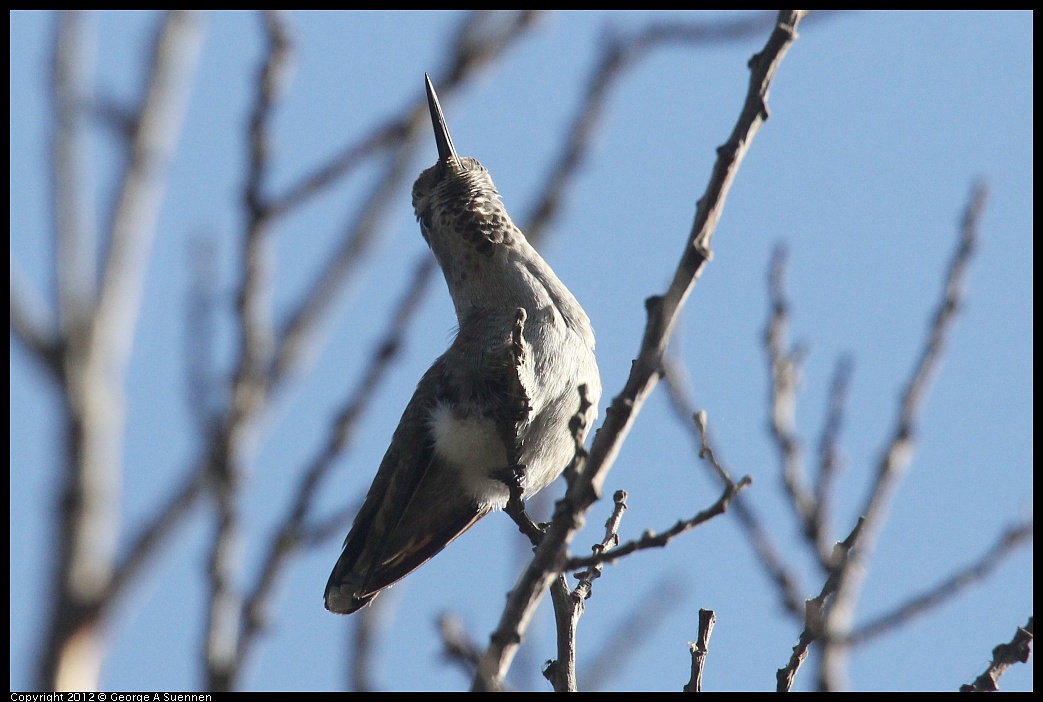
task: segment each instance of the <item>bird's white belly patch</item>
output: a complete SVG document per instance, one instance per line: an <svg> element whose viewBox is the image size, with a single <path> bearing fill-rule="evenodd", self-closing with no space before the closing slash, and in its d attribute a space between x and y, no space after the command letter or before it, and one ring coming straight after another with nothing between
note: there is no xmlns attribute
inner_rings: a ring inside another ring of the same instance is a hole
<svg viewBox="0 0 1043 702"><path fill-rule="evenodd" d="M505 449L494 422L490 419L471 416L457 416L449 406L440 404L433 409L430 416L430 425L434 442L435 453L458 470L465 476L474 479L487 478L491 470L506 468L507 458Z"/></svg>
<svg viewBox="0 0 1043 702"><path fill-rule="evenodd" d="M434 443L434 453L460 474L462 485L479 503L502 509L509 495L506 486L499 480L489 477L492 471L506 469L508 461L505 448L493 420L471 416L459 416L447 405L439 404L431 412L429 421Z"/></svg>

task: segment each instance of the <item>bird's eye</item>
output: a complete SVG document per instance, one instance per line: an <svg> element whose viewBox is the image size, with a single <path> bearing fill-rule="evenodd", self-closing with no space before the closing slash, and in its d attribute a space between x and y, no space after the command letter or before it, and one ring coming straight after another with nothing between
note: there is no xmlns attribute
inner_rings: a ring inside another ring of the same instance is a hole
<svg viewBox="0 0 1043 702"><path fill-rule="evenodd" d="M419 222L422 235L427 242L429 239L429 234L431 227L430 210L426 210L417 216L418 222Z"/></svg>

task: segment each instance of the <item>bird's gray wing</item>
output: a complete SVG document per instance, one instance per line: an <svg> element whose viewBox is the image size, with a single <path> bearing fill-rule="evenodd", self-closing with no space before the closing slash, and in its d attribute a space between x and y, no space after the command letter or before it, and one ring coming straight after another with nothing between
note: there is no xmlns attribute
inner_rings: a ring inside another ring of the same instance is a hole
<svg viewBox="0 0 1043 702"><path fill-rule="evenodd" d="M428 422L434 404L447 399L451 386L447 381L444 358L438 360L421 380L401 419L364 502L345 541L342 553L332 572L325 593L326 608L346 615L364 606L380 591L415 570L468 528L489 510L480 508L471 500L463 499L454 473L436 453ZM423 494L423 500L414 499Z"/></svg>

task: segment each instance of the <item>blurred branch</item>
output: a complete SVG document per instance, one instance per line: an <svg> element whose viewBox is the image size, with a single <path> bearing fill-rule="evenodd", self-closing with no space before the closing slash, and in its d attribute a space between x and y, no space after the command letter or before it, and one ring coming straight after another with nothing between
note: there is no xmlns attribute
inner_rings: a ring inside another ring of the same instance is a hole
<svg viewBox="0 0 1043 702"><path fill-rule="evenodd" d="M561 149L542 180L545 184L530 211L523 219L527 224L522 228L530 242L539 242L554 219L564 206L572 184L588 157L604 116L607 112L612 90L621 83L625 73L636 66L654 50L678 46L706 46L758 38L774 26L778 16L775 11L764 11L757 14L707 21L653 21L632 34L624 36L607 35L602 42L603 48L591 76L586 82L587 88L582 103L568 129ZM834 15L835 11L815 11L805 21L820 21Z"/></svg>
<svg viewBox="0 0 1043 702"><path fill-rule="evenodd" d="M323 480L352 441L359 419L375 397L377 390L400 351L409 322L418 308L435 267L433 256L424 256L419 262L409 287L400 300L384 334L369 359L369 363L354 391L338 412L330 427L325 444L309 463L298 483L289 512L279 524L265 551L259 577L245 600L241 655L244 659L267 623L266 612L279 575L293 554L302 547L326 542L327 538L315 538L316 527L309 527L307 523ZM339 520L335 527L325 529L325 535L330 537L341 530ZM358 506L352 505L352 514Z"/></svg>
<svg viewBox="0 0 1043 702"><path fill-rule="evenodd" d="M577 479L571 481L565 497L556 506L554 518L533 559L510 594L503 614L480 664L474 687L479 690L486 678L498 683L503 680L535 609L551 581L563 567L567 546L575 533L583 525L585 512L599 498L606 475L645 400L657 383L665 348L680 311L711 255L710 243L732 181L752 139L767 116L767 93L778 65L796 36L795 29L804 13L800 11L780 11L778 22L764 50L750 60L751 78L747 99L735 128L725 145L718 149L718 159L705 194L699 202L693 227L673 280L664 296L651 298L647 303L649 318L640 352L624 389L608 409L605 422L595 438L588 459L577 463Z"/></svg>
<svg viewBox="0 0 1043 702"><path fill-rule="evenodd" d="M79 15L61 21L56 50L54 87L57 122L52 152L55 195L56 277L63 337L51 347L60 354L66 417L66 471L62 478L54 577L55 594L36 683L38 689L97 690L102 656L101 616L114 595L116 569L125 402L124 379L138 317L148 259L171 160L178 140L203 35L202 13L176 10L165 15L151 49L150 66L141 102L125 144L129 153L112 215L96 305L92 294L95 262L90 222L68 222L69 217L90 217L85 170L77 174L59 172L66 168L83 168L86 160L81 135L83 100L88 90L91 42ZM17 318L23 304L12 302L12 324L23 325Z"/></svg>
<svg viewBox="0 0 1043 702"><path fill-rule="evenodd" d="M106 599L108 603L121 593L146 564L166 537L179 525L199 498L203 497L205 486L205 475L202 471L196 470L189 473L176 490L171 491L164 501L153 512L154 516L152 520L140 528L136 536L130 540L130 545L116 567L110 588L110 593Z"/></svg>
<svg viewBox="0 0 1043 702"><path fill-rule="evenodd" d="M44 299L35 289L28 278L17 265L12 254L10 266L10 317L11 329L17 339L31 356L56 378L60 379L63 371L61 340L58 328Z"/></svg>
<svg viewBox="0 0 1043 702"><path fill-rule="evenodd" d="M798 390L801 380L801 370L807 350L799 345L791 351L788 347L789 302L785 295L786 249L781 243L774 250L769 276L769 287L772 312L764 334L765 348L769 359L770 395L770 430L778 451L783 485L798 518L805 536L810 543L818 545L819 539L815 531L817 521L815 500L804 473L800 441L796 433L796 410Z"/></svg>
<svg viewBox="0 0 1043 702"><path fill-rule="evenodd" d="M154 49L147 91L140 111L134 121L133 139L129 145L131 159L125 172L113 215L93 333L93 343L105 345L114 362L122 369L126 362L141 301L143 283L160 205L165 194L166 179L187 107L190 88L202 42L203 13L190 11L174 11L167 16Z"/></svg>
<svg viewBox="0 0 1043 702"><path fill-rule="evenodd" d="M378 651L378 642L377 635L386 624L387 615L391 609L389 598L383 597L365 608L353 619L353 626L348 629L350 641L347 647L351 652L349 664L345 668L347 679L346 689L355 692L367 692L375 690L372 682L375 666L374 660Z"/></svg>
<svg viewBox="0 0 1043 702"><path fill-rule="evenodd" d="M1010 642L996 646L993 650L993 658L988 669L977 678L972 684L961 686L960 692L991 692L998 691L998 680L1007 669L1016 663L1027 663L1031 654L1031 645L1033 641L1033 617L1030 617L1024 627L1020 627Z"/></svg>
<svg viewBox="0 0 1043 702"><path fill-rule="evenodd" d="M263 192L273 151L270 129L275 107L288 86L289 65L294 48L291 20L288 12L270 10L263 13L267 49L257 75L255 93L248 128L248 164L242 201L248 218L242 244L242 276L237 301L239 344L237 366L233 375L230 403L220 434L216 438L207 472L218 511L208 568L210 590L205 650L205 665L208 690L225 691L232 688L240 669L242 640L240 635L242 597L235 587L239 572L240 522L238 499L256 424L267 403L271 388L268 370L274 350L275 331L272 320L271 297L272 264L270 260L271 223Z"/></svg>
<svg viewBox="0 0 1043 702"><path fill-rule="evenodd" d="M560 152L542 180L545 185L531 212L524 219L529 223L524 230L531 241L539 241L550 222L558 215L570 190L568 186L575 178L586 159L608 107L611 92L621 81L625 72L635 67L655 49L676 46L706 45L761 37L773 24L776 14L770 10L759 14L731 19L702 22L659 21L650 23L629 36L608 36L602 43L603 48L590 78L586 81L587 89L581 105L568 129Z"/></svg>
<svg viewBox="0 0 1043 702"><path fill-rule="evenodd" d="M843 356L836 362L830 386L825 420L820 436L818 452L819 456L818 469L814 482L814 509L812 516L811 532L817 540L817 549L820 564L828 570L830 553L827 546L833 532L832 517L832 503L835 496L833 488L835 478L841 466L842 459L839 448L839 438L843 425L847 394L853 370L853 361L848 356Z"/></svg>
<svg viewBox="0 0 1043 702"><path fill-rule="evenodd" d="M879 616L855 629L844 642L849 645L857 645L891 631L915 617L926 613L952 599L968 587L985 579L1015 550L1033 538L1033 525L1030 521L1012 526L1006 530L992 547L975 562L954 573L947 579L889 612Z"/></svg>
<svg viewBox="0 0 1043 702"><path fill-rule="evenodd" d="M622 674L625 666L636 658L644 641L651 637L659 625L677 615L688 593L684 582L675 577L663 576L642 593L632 596L633 606L626 608L625 613L613 626L610 632L599 640L599 649L587 655L581 669L577 675L578 679L584 681L584 690L606 690L611 681Z"/></svg>
<svg viewBox="0 0 1043 702"><path fill-rule="evenodd" d="M96 39L92 16L87 11L62 12L58 18L57 47L53 71L53 94L56 123L51 145L52 187L55 242L54 261L56 295L61 333L66 339L89 334L87 327L95 302L97 246L96 213L92 196L90 122L90 107L92 103Z"/></svg>
<svg viewBox="0 0 1043 702"><path fill-rule="evenodd" d="M190 259L191 281L186 312L185 345L187 412L193 417L199 436L206 436L218 421L222 408L218 394L223 380L215 369L215 346L217 335L217 322L222 306L217 284L219 279L217 243L213 236L197 235L190 243Z"/></svg>
<svg viewBox="0 0 1043 702"><path fill-rule="evenodd" d="M893 433L877 464L875 480L862 511L865 527L855 547L855 555L842 570L835 600L826 615L825 630L828 634L819 663L819 688L826 690L842 689L847 663L847 646L843 642L850 634L863 583L868 570L876 539L882 527L892 496L910 462L918 427L918 420L932 380L940 365L942 354L957 313L962 303L969 263L978 239L978 226L987 201L987 188L982 181L972 186L962 217L958 243L945 276L942 297L932 318L923 350L902 396Z"/></svg>
<svg viewBox="0 0 1043 702"><path fill-rule="evenodd" d="M288 211L301 206L331 187L376 156L397 150L407 141L415 140L416 131L423 121L416 106L405 114L394 117L377 126L289 188L283 194L272 199L269 204L273 216L280 216ZM453 54L447 79L439 82L439 94L449 95L478 68L494 61L525 32L532 28L540 13L536 11L474 11L462 24L454 41L450 42ZM410 145L411 152L416 145Z"/></svg>
<svg viewBox="0 0 1043 702"><path fill-rule="evenodd" d="M443 655L449 660L457 663L463 668L466 675L472 676L477 668L479 658L481 651L478 645L465 629L463 623L458 617L448 613L443 613L439 618L439 628L443 645Z"/></svg>
<svg viewBox="0 0 1043 702"><path fill-rule="evenodd" d="M187 371L188 411L194 418L200 435L206 436L213 431L217 410L212 399L218 385L217 378L210 372L211 353L214 337L213 318L218 306L217 296L215 292L216 264L213 242L201 239L196 242L192 252L192 287L190 293L186 349ZM190 467L180 479L177 488L163 492L165 496L156 502L148 512L148 518L127 540L128 544L115 569L107 600L112 601L133 580L156 553L160 545L185 518L205 492L206 482L205 464Z"/></svg>

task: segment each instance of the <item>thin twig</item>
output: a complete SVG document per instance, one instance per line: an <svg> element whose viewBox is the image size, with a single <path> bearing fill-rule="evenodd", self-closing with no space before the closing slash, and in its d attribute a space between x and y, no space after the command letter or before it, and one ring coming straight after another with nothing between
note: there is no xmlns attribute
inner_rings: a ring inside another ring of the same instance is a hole
<svg viewBox="0 0 1043 702"><path fill-rule="evenodd" d="M726 487L731 485L733 481L727 471L718 460L709 438L708 414L704 409L692 414L692 420L696 426L699 438L699 458L713 467L718 478Z"/></svg>
<svg viewBox="0 0 1043 702"><path fill-rule="evenodd" d="M803 589L796 574L787 567L780 551L751 504L743 494L737 494L728 512L737 517L766 574L775 585L782 607L789 613L799 617L803 616L804 607L802 593ZM692 417L697 415L685 380L686 374L677 359L668 357L664 361L664 378L675 417L693 438L698 453L702 456L705 451L708 456L715 456L710 445L709 432L703 425L692 421ZM702 462L712 469L711 474L717 479L723 481L722 472L726 475L722 468L715 467L716 457L711 462Z"/></svg>
<svg viewBox="0 0 1043 702"><path fill-rule="evenodd" d="M731 502L740 491L752 484L752 478L744 476L738 483L729 484L715 503L687 520L680 520L668 529L660 533L649 530L637 539L628 541L614 548L590 556L569 558L565 562L565 570L569 571L602 563L611 563L623 557L640 550L665 547L670 541L717 516L726 512Z"/></svg>

